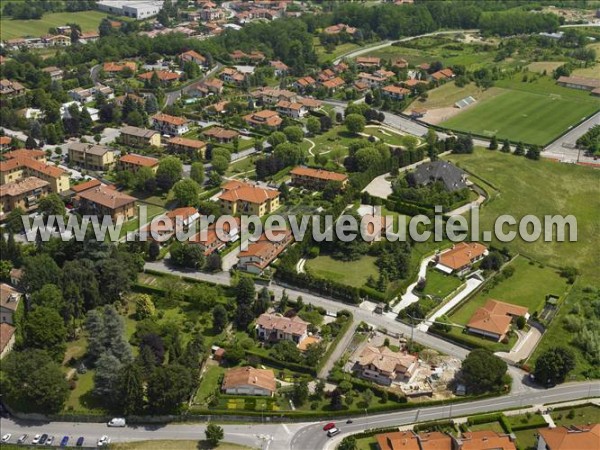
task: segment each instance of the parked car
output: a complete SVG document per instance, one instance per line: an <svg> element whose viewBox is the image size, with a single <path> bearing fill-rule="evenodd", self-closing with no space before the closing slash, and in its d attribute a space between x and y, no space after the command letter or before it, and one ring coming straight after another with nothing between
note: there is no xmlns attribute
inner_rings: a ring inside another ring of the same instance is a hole
<svg viewBox="0 0 600 450"><path fill-rule="evenodd" d="M42 434L40 438L38 443L39 445L43 445L47 442L48 436L48 434L44 434L46 433Z"/></svg>
<svg viewBox="0 0 600 450"><path fill-rule="evenodd" d="M126 420L123 418L113 418L106 424L110 427L125 427L126 425Z"/></svg>
<svg viewBox="0 0 600 450"><path fill-rule="evenodd" d="M323 428L324 431L327 431L332 429L335 428L335 423L331 422L332 423L327 423Z"/></svg>
<svg viewBox="0 0 600 450"><path fill-rule="evenodd" d="M28 437L28 435L26 434L24 434L20 436L17 442L19 444L21 444L25 443Z"/></svg>
<svg viewBox="0 0 600 450"><path fill-rule="evenodd" d="M340 433L340 431L339 429L334 427L327 432L327 436L330 437L334 436Z"/></svg>
<svg viewBox="0 0 600 450"><path fill-rule="evenodd" d="M110 438L109 440L108 436L104 435L97 441L97 446L100 447L108 445L110 442Z"/></svg>
<svg viewBox="0 0 600 450"><path fill-rule="evenodd" d="M76 446L80 446L79 447L83 446L84 441L84 437L79 437L76 442Z"/></svg>
<svg viewBox="0 0 600 450"><path fill-rule="evenodd" d="M66 447L68 443L69 439L69 437L68 436L64 436L61 441L60 444L61 447Z"/></svg>
<svg viewBox="0 0 600 450"><path fill-rule="evenodd" d="M12 436L9 432L8 434L4 434L0 440L1 443L7 443L10 439Z"/></svg>
<svg viewBox="0 0 600 450"><path fill-rule="evenodd" d="M33 439L32 441L32 445L33 443L34 445L38 444L41 438L41 435L37 434L36 434Z"/></svg>
<svg viewBox="0 0 600 450"><path fill-rule="evenodd" d="M46 444L44 445L51 446L52 446L54 441L54 436L49 436L46 441Z"/></svg>

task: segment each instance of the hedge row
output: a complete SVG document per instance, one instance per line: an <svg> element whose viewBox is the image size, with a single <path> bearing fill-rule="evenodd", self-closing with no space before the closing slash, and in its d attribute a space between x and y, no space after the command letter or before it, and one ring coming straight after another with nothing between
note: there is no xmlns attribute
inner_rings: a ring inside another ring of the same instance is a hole
<svg viewBox="0 0 600 450"><path fill-rule="evenodd" d="M472 416L467 419L467 423L470 425L474 425L495 422L499 422L503 429L505 433L510 434L513 430L510 424L506 418L503 413L494 413L490 414Z"/></svg>
<svg viewBox="0 0 600 450"><path fill-rule="evenodd" d="M393 211L411 216L421 215L432 216L434 215L434 210L432 209L409 203L396 198L392 196L386 200L385 205L387 209Z"/></svg>
<svg viewBox="0 0 600 450"><path fill-rule="evenodd" d="M349 286L336 282L315 276L307 272L303 273L297 273L293 270L289 270L282 268L274 274L278 279L287 283L309 289L314 292L353 304L359 304L360 300L359 289L355 287Z"/></svg>
<svg viewBox="0 0 600 450"><path fill-rule="evenodd" d="M454 427L453 420L441 420L435 421L427 422L415 425L413 429L416 432L427 431L438 428L447 427Z"/></svg>

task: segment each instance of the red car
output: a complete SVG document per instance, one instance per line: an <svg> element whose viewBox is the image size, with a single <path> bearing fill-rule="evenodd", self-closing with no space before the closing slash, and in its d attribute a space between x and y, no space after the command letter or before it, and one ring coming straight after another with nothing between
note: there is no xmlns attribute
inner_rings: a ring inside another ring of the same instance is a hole
<svg viewBox="0 0 600 450"><path fill-rule="evenodd" d="M323 428L324 431L327 431L331 429L335 428L335 423L327 423Z"/></svg>

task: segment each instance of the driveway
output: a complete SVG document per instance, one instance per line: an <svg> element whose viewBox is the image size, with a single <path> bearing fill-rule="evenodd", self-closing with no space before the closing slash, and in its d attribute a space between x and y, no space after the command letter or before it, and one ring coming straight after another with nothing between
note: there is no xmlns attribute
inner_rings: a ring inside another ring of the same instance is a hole
<svg viewBox="0 0 600 450"><path fill-rule="evenodd" d="M400 311L409 306L409 305L418 301L419 297L413 294L413 290L421 278L426 279L426 273L429 262L435 257L435 254L422 259L420 266L418 274L415 282L409 285L404 295L402 295L400 302L393 307L391 311L394 315L393 316L394 319Z"/></svg>
<svg viewBox="0 0 600 450"><path fill-rule="evenodd" d="M228 272L238 261L238 256L241 249L239 245L238 247L228 253L224 256L222 258L222 269L224 272Z"/></svg>
<svg viewBox="0 0 600 450"><path fill-rule="evenodd" d="M535 327L531 327L527 333L520 332L519 338L517 342L513 347L510 352L498 352L494 354L499 357L505 359L507 362L515 364L522 360L524 360L528 358L534 350L542 337L542 333Z"/></svg>
<svg viewBox="0 0 600 450"><path fill-rule="evenodd" d="M386 179L391 176L388 172L375 178L364 188L362 192L368 192L372 196L380 198L386 199L393 193L392 188L391 181Z"/></svg>
<svg viewBox="0 0 600 450"><path fill-rule="evenodd" d="M578 138L585 134L589 129L596 125L600 125L600 111L587 120L582 123L578 126L574 128L565 135L560 137L545 148L541 155L545 157L557 159L563 162L581 162L594 163L594 159L590 157L584 156L583 152L574 147Z"/></svg>

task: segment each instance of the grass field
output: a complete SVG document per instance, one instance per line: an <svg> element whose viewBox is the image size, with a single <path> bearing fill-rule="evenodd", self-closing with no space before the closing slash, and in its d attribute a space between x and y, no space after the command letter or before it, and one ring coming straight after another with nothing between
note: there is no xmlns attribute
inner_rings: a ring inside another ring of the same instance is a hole
<svg viewBox="0 0 600 450"><path fill-rule="evenodd" d="M474 97L478 102L495 96L503 92L502 90L494 87L485 90L477 87L474 83L470 83L461 88L456 87L454 82L448 82L428 92L428 97L425 101L415 100L405 111L409 111L415 107L420 107L428 109L432 109L446 107L452 107L456 102L469 96Z"/></svg>
<svg viewBox="0 0 600 450"><path fill-rule="evenodd" d="M530 63L527 67L527 69L532 72L541 73L545 71L550 74L557 68L565 64L565 61L538 61Z"/></svg>
<svg viewBox="0 0 600 450"><path fill-rule="evenodd" d="M468 109L440 124L444 127L461 132L469 132L490 137L494 135L501 139L506 138L531 144L544 145L550 142L571 126L600 109L600 101L585 92L556 86L553 81L545 76L533 83L510 80L501 80L496 83L497 87L508 89L507 91L486 99Z"/></svg>
<svg viewBox="0 0 600 450"><path fill-rule="evenodd" d="M359 260L350 262L339 261L328 256L321 256L307 261L306 267L317 275L327 279L345 284L351 286L360 287L365 284L370 275L377 279L378 273L377 268L375 265L375 257L369 256L362 256Z"/></svg>
<svg viewBox="0 0 600 450"><path fill-rule="evenodd" d="M533 161L524 158L477 148L473 154L465 155L452 155L447 158L499 190L499 194L490 199L480 212L481 218L480 222L481 230L494 230L495 219L503 214L512 215L518 222L524 215L532 214L541 219L546 215L574 215L577 219L577 242L544 242L542 238L534 242L526 242L518 238L510 242L505 243L492 239L492 244L498 247L506 246L514 252L519 252L545 263L560 266L575 266L583 273L586 282L600 287L600 274L598 270L600 250L597 238L599 229L597 213L600 209L600 191L599 174L595 169L569 164L562 164L547 160Z"/></svg>
<svg viewBox="0 0 600 450"><path fill-rule="evenodd" d="M219 366L209 366L202 376L200 384L193 402L200 404L205 404L207 400L215 391L219 386L219 380L226 370Z"/></svg>
<svg viewBox="0 0 600 450"><path fill-rule="evenodd" d="M426 276L426 286L422 293L425 295L429 295L437 297L444 298L458 288L463 283L460 279L454 276L446 275L437 270L428 270Z"/></svg>
<svg viewBox="0 0 600 450"><path fill-rule="evenodd" d="M72 12L50 13L46 14L39 20L14 20L7 18L0 19L0 39L3 40L29 36L38 37L47 34L49 29L55 27L64 25L67 23L76 23L80 25L83 32L92 31L97 31L100 21L108 15L98 11L82 11L80 12Z"/></svg>
<svg viewBox="0 0 600 450"><path fill-rule="evenodd" d="M574 417L568 417L571 410L568 410L555 411L551 413L552 418L558 426L587 425L587 424L600 423L600 407L595 405L584 405L586 406L576 407L572 409L574 413Z"/></svg>

